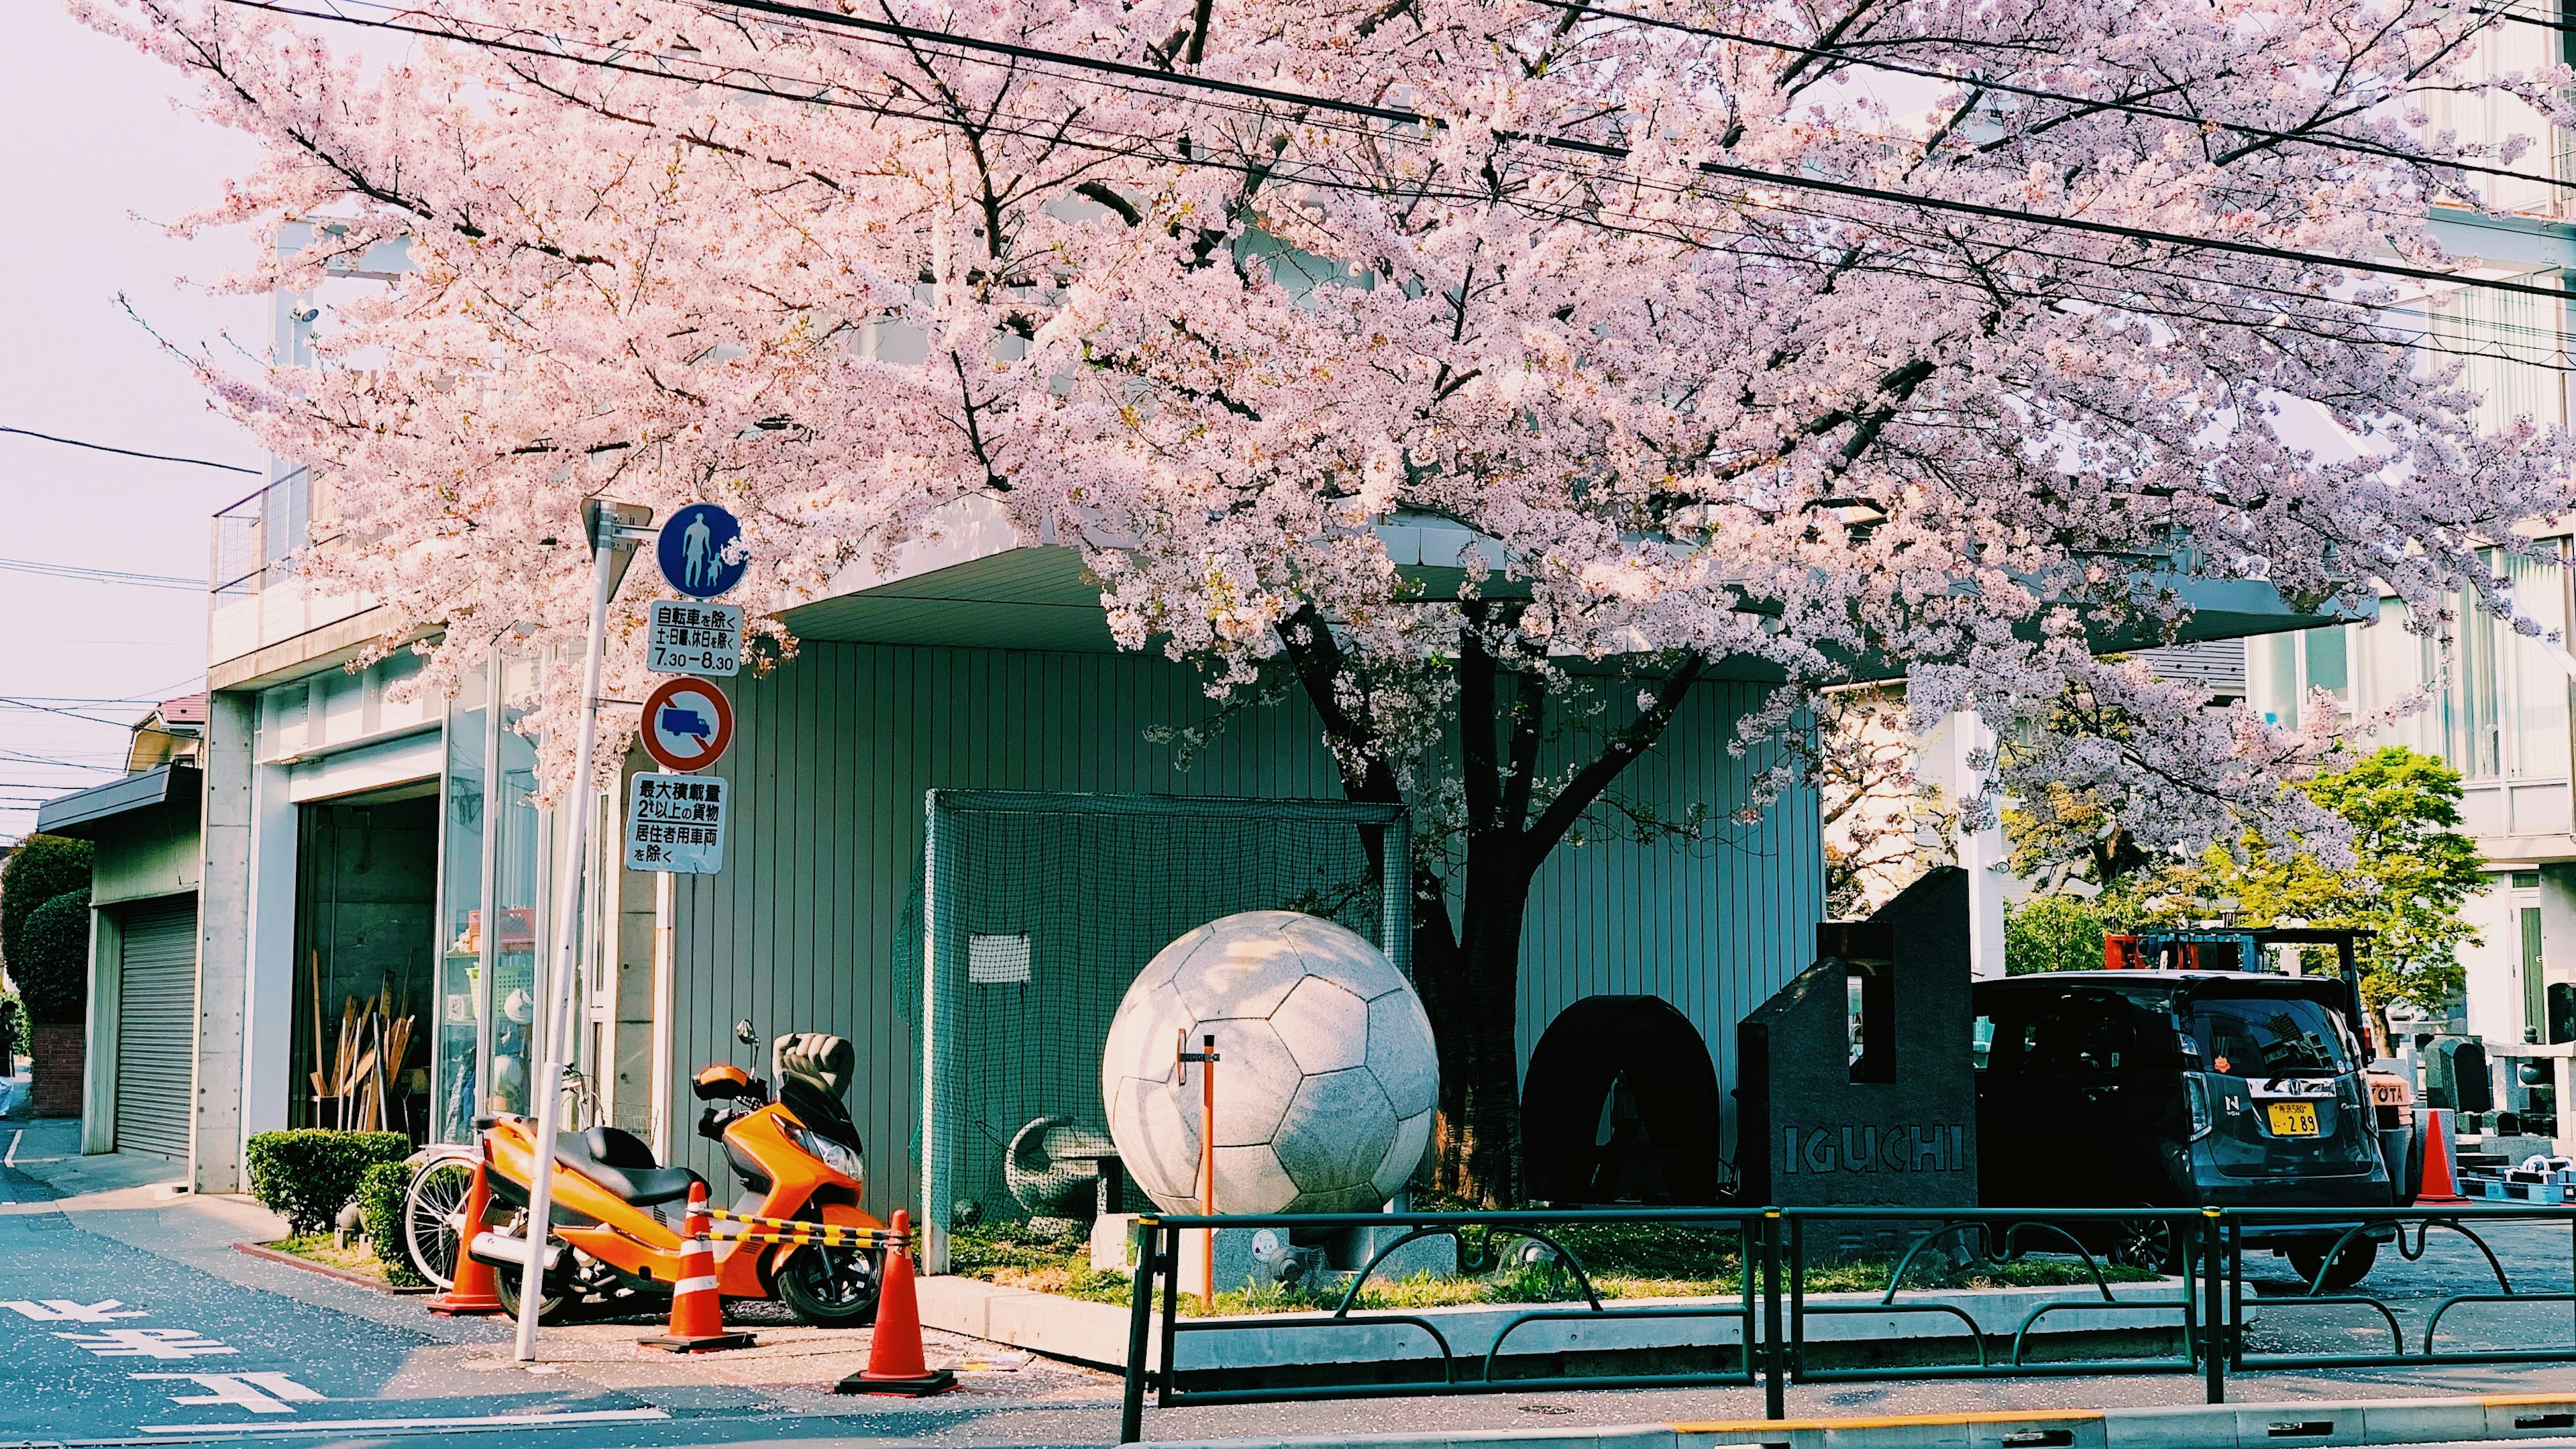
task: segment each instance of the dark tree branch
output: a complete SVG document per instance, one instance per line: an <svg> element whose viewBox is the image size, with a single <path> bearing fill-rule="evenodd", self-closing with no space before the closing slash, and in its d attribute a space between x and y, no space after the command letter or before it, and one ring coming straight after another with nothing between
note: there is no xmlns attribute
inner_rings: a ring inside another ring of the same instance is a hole
<svg viewBox="0 0 2576 1449"><path fill-rule="evenodd" d="M1709 660L1695 652L1685 657L1658 689L1651 704L1613 738L1600 755L1583 767L1554 799L1527 832L1528 859L1541 859L1561 841L1576 821L1628 765L1653 745L1670 723L1691 686L1705 673Z"/></svg>

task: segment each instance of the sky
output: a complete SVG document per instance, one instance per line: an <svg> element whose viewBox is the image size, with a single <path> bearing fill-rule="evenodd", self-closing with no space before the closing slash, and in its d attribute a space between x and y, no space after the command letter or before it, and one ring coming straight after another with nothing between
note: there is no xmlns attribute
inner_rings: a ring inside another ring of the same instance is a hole
<svg viewBox="0 0 2576 1449"><path fill-rule="evenodd" d="M217 296L206 285L247 260L250 236L238 229L179 240L162 224L210 203L251 155L246 140L172 105L180 91L167 68L75 22L49 0L12 7L11 39L0 51L0 157L0 427L259 469L266 457L247 434L210 409L194 378L151 334L243 363L266 346L270 310L265 296ZM17 566L20 561L205 580L212 515L259 485L255 474L137 460L0 433L0 493L14 508L0 534L0 842L32 827L35 801L119 774L129 727L156 701L202 688L207 614L204 588L147 587L42 576Z"/></svg>

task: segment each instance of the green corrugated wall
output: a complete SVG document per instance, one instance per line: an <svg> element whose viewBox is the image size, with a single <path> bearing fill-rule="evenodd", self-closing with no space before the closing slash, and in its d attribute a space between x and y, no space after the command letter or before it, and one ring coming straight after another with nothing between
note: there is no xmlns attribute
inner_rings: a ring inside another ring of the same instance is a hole
<svg viewBox="0 0 2576 1449"><path fill-rule="evenodd" d="M871 1207L881 1213L910 1198L918 1049L891 974L896 938L919 864L925 792L933 787L1337 798L1338 782L1303 700L1242 712L1183 772L1146 730L1203 721L1213 710L1194 673L1156 657L813 642L769 677L736 680L737 745L719 768L735 788L725 871L713 877L676 877L673 1141L683 1160L720 1183L728 1180L716 1147L691 1133L698 1106L685 1095L688 1074L706 1061L731 1060L766 1071L765 1053L734 1043L733 1022L748 1017L764 1039L789 1029L839 1032L858 1044L860 1067L849 1101L869 1147ZM1711 840L1640 847L1594 820L1591 844L1560 848L1541 873L1525 940L1520 1046L1524 1055L1559 1009L1588 994L1664 995L1701 1026L1724 1086L1732 1087L1733 1022L1809 963L1822 902L1818 815L1812 795L1791 795L1750 825L1730 824L1753 768L1724 749L1736 719L1757 702L1758 685L1702 684L1657 749L1626 772L1614 792L1671 819L1702 803L1718 826Z"/></svg>

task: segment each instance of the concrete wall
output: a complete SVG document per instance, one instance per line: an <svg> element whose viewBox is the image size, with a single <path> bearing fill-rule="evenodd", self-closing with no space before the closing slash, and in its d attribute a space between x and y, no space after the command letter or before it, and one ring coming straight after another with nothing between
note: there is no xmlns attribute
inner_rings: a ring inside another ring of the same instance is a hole
<svg viewBox="0 0 2576 1449"><path fill-rule="evenodd" d="M227 1193L241 1190L246 1007L250 983L249 895L252 883L253 745L259 706L257 696L246 692L211 693L206 737L201 877L203 906L199 920L198 1028L195 1117L191 1141L191 1181L197 1192Z"/></svg>

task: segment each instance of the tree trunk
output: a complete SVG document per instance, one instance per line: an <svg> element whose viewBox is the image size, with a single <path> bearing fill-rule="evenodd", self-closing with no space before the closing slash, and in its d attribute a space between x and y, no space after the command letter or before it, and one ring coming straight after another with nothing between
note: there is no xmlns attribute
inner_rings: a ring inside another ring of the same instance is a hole
<svg viewBox="0 0 2576 1449"><path fill-rule="evenodd" d="M1449 1020L1469 1024L1469 1030L1449 1032L1470 1041L1461 1109L1464 1131L1456 1134L1456 1160L1442 1163L1459 1197L1488 1206L1511 1206L1522 1198L1517 1005L1521 939L1531 881L1516 833L1486 832L1470 838L1459 974L1468 987L1467 1011Z"/></svg>
<svg viewBox="0 0 2576 1449"><path fill-rule="evenodd" d="M1381 869L1408 868L1414 886L1413 979L1433 1026L1441 1079L1432 1147L1435 1190L1486 1205L1514 1206L1522 1190L1517 1012L1521 937L1535 870L1619 774L1658 739L1707 665L1698 655L1683 656L1634 719L1541 805L1533 796L1547 700L1537 673L1504 671L1482 633L1490 620L1511 628L1516 614L1492 616L1484 604L1472 604L1458 662L1458 721L1469 814L1462 925L1451 920L1448 879L1420 863L1382 862ZM1322 613L1308 603L1279 627L1279 638L1335 752L1346 797L1360 802L1408 804L1365 709L1366 690L1343 690L1348 662Z"/></svg>

